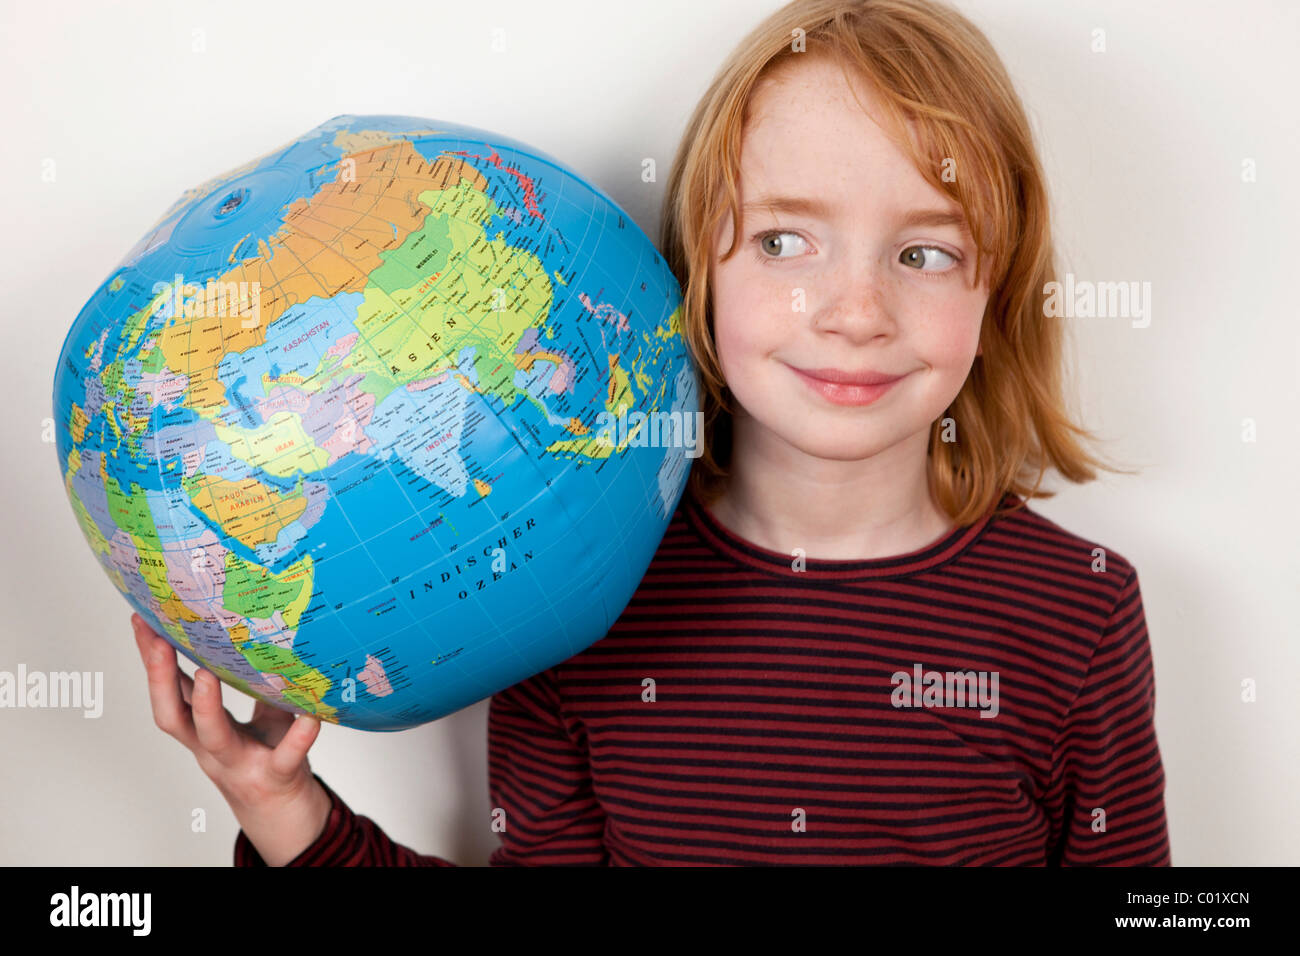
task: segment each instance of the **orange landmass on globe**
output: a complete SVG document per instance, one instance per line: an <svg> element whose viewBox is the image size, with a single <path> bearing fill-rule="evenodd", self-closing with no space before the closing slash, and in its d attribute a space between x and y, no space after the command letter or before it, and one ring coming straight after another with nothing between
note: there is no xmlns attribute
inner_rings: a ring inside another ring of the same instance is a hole
<svg viewBox="0 0 1300 956"><path fill-rule="evenodd" d="M306 499L302 494L283 495L254 478L231 481L208 475L200 475L184 484L196 507L226 533L250 548L260 544L274 542L283 528L296 520L306 509Z"/></svg>
<svg viewBox="0 0 1300 956"><path fill-rule="evenodd" d="M85 429L89 422L89 418L85 412L79 405L74 402L72 406L69 423L70 431L74 441L75 445L79 446L83 443Z"/></svg>
<svg viewBox="0 0 1300 956"><path fill-rule="evenodd" d="M406 140L351 153L338 165L350 173L322 186L313 196L300 198L289 206L282 226L268 242L258 242L259 254L243 260L214 280L219 283L249 283L244 288L260 290L255 313L250 298L226 315L177 316L160 334L159 344L169 368L190 378L183 405L211 419L226 405L225 387L217 376L222 357L263 345L269 328L287 309L312 297L328 297L364 289L370 273L382 265L381 255L401 245L431 211L415 197L427 190L442 190L468 179L476 189L486 190L487 182L476 169L456 157L443 156L430 163Z"/></svg>
<svg viewBox="0 0 1300 956"><path fill-rule="evenodd" d="M430 129L410 130L399 133L376 130L339 130L335 135L333 143L348 153L387 145L417 136L429 136L438 135L441 131Z"/></svg>

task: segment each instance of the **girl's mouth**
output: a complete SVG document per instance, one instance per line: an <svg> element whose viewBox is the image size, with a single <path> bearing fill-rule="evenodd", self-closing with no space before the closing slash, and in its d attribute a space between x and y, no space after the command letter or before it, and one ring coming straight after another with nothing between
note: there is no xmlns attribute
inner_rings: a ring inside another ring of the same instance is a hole
<svg viewBox="0 0 1300 956"><path fill-rule="evenodd" d="M877 373L852 374L830 369L803 370L790 366L792 370L809 388L828 401L840 405L862 406L873 403L885 394L908 374L892 377Z"/></svg>

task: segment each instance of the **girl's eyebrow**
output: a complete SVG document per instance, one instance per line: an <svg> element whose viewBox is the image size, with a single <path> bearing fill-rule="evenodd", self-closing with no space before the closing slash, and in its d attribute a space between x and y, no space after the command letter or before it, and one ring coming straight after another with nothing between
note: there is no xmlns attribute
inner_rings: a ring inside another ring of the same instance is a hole
<svg viewBox="0 0 1300 956"><path fill-rule="evenodd" d="M830 204L823 200L815 198L777 195L762 197L744 204L741 211L757 210L826 219L834 218Z"/></svg>
<svg viewBox="0 0 1300 956"><path fill-rule="evenodd" d="M938 209L914 209L905 214L900 220L900 225L906 228L925 226L937 227L944 226L955 226L966 232L967 228L965 216L960 210Z"/></svg>
<svg viewBox="0 0 1300 956"><path fill-rule="evenodd" d="M761 197L746 203L742 206L742 211L756 210L829 220L835 218L835 212L830 203L818 198L774 195ZM953 226L967 232L966 218L960 209L928 208L917 208L909 211L899 218L898 224L901 228Z"/></svg>

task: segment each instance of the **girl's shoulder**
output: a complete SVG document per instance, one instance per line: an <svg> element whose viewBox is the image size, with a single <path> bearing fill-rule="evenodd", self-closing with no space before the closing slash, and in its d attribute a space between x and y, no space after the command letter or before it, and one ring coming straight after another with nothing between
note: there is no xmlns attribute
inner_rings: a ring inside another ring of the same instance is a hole
<svg viewBox="0 0 1300 956"><path fill-rule="evenodd" d="M1126 586L1136 577L1136 568L1126 555L1098 537L1065 526L1043 513L1030 501L1008 491L1000 503L981 538L981 543L991 549L999 549L1024 564L1026 568L1061 576L1109 580L1117 591Z"/></svg>

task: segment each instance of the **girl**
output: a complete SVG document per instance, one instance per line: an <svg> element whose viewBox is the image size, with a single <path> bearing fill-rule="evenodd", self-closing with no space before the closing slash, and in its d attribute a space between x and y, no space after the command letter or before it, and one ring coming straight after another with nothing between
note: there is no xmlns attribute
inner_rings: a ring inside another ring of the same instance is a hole
<svg viewBox="0 0 1300 956"><path fill-rule="evenodd" d="M493 864L1169 864L1163 773L1154 727L1154 678L1137 572L1122 556L1063 529L1027 507L1049 466L1074 483L1097 476L1062 400L1062 321L1043 314L1043 287L1055 277L1044 181L1021 104L988 41L959 14L926 0L795 0L760 24L729 58L689 121L667 188L661 248L685 289L684 330L702 373L707 449L636 595L605 638L584 652L493 697L488 711L492 808L505 825ZM237 865L452 864L396 844L312 773L305 757L320 725L259 706L250 725L237 728L222 707L215 676L179 676L169 644L140 630L157 724L191 748L238 818Z"/></svg>

